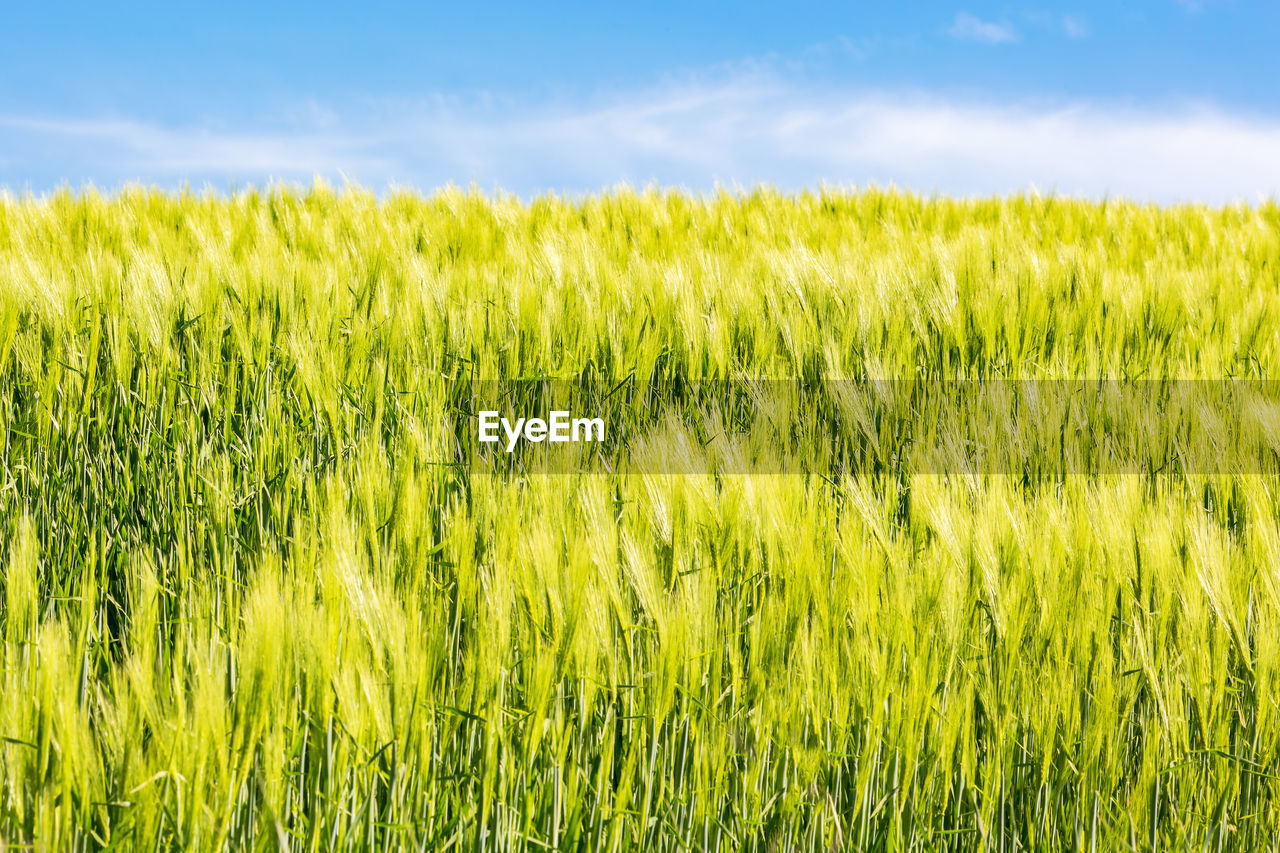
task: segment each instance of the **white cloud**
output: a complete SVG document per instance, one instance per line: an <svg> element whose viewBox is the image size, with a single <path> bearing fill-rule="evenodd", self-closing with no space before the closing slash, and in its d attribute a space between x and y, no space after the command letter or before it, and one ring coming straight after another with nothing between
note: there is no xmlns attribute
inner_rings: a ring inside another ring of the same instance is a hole
<svg viewBox="0 0 1280 853"><path fill-rule="evenodd" d="M188 172L249 175L272 174L284 175L336 171L344 168L365 169L388 164L362 152L369 139L329 132L320 121L312 132L279 132L225 131L207 128L170 128L133 120L59 119L0 116L0 127L28 136L59 140L74 147L77 140L86 147L92 144L99 159L113 158L117 169L161 176Z"/></svg>
<svg viewBox="0 0 1280 853"><path fill-rule="evenodd" d="M1018 41L1018 34L1014 28L1008 24L985 21L966 12L959 12L947 32L953 38L980 42L988 44L1012 43Z"/></svg>
<svg viewBox="0 0 1280 853"><path fill-rule="evenodd" d="M1090 34L1089 28L1086 22L1079 18L1068 15L1062 17L1061 22L1063 33L1070 38L1077 39L1087 38Z"/></svg>
<svg viewBox="0 0 1280 853"><path fill-rule="evenodd" d="M165 126L138 121L96 121L0 116L8 163L0 173L0 184L114 183L138 179L161 184L309 179L318 174L340 182L344 177L377 188L394 182L429 189L450 182L514 191L526 195L548 190L577 192L654 181L698 190L769 183L788 190L828 183L843 185L887 184L954 194L996 194L1030 189L1093 197L1108 195L1153 200L1253 201L1280 193L1280 120L1240 116L1206 107L1141 111L1090 103L1015 106L896 93L819 91L763 74L745 74L714 81L686 81L644 91L620 93L591 104L523 106L492 99L472 104L440 99L383 104L362 115L324 113L324 121L272 132Z"/></svg>

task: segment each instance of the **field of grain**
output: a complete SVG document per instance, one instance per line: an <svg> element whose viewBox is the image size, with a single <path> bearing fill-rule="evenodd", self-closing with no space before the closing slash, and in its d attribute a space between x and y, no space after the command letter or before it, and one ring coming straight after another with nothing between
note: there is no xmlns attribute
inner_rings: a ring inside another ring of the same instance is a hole
<svg viewBox="0 0 1280 853"><path fill-rule="evenodd" d="M1280 373L1280 207L1161 207L1034 197L963 201L879 191L692 196L654 192L526 201L457 191L384 196L321 187L212 195L131 191L0 198L0 848L441 850L1218 849L1269 845L1280 817L1280 394L1251 403L1256 428L1245 452L1167 453L1112 471L1090 456L1019 449L1015 462L978 470L905 456L880 418L857 418L839 389L875 381L1268 381ZM598 447L593 462L543 472L512 457L476 460L464 446L478 388L517 388L546 378L590 389L615 430L646 421L685 456L683 470L638 461L617 441ZM803 395L779 428L789 465L743 461L705 435L736 392L764 379ZM948 410L945 393L896 417L908 424ZM1194 433L1204 408L1186 407L1175 420ZM720 413L711 417L690 388L709 388Z"/></svg>

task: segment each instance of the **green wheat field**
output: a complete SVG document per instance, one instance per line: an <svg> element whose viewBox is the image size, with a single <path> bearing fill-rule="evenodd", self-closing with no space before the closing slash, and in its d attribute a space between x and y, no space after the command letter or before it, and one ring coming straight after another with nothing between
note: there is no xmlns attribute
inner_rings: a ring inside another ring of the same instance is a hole
<svg viewBox="0 0 1280 853"><path fill-rule="evenodd" d="M1252 400L1249 435L1187 454L1209 405L1154 419L1143 463L1108 467L1089 434L1050 423L1028 447L997 430L977 436L1006 461L983 468L914 455L898 428L946 414L946 396L911 397L884 420L844 392L886 381L1175 383L1280 379L1280 206L1209 207L1032 197L960 201L879 190L693 195L655 190L527 200L455 190L384 195L314 186L211 194L128 189L0 200L0 848L50 850L1223 850L1276 846L1280 801L1280 394ZM532 404L541 381L565 382L607 413L612 437L551 471L501 449L482 459L467 445L482 392ZM777 442L724 442L768 408ZM637 454L642 438L684 460L680 471ZM789 389L772 410L761 380ZM790 462L770 469L770 447Z"/></svg>

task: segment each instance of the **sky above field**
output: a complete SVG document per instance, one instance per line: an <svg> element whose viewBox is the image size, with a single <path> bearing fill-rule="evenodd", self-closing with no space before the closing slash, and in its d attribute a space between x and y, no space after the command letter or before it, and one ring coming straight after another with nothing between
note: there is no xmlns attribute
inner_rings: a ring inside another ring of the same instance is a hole
<svg viewBox="0 0 1280 853"><path fill-rule="evenodd" d="M314 4L137 2L125 11L105 3L9 2L0 9L0 185L19 192L131 182L225 190L273 180L355 182L376 190L404 184L426 190L450 183L520 193L579 192L654 182L697 190L770 184L784 189L891 184L924 192L991 194L1025 190L1158 200L1253 201L1280 193L1280 3L1192 1L1023 5L975 2L916 3L906 10L887 3L709 4L683 2L547 4Z"/></svg>

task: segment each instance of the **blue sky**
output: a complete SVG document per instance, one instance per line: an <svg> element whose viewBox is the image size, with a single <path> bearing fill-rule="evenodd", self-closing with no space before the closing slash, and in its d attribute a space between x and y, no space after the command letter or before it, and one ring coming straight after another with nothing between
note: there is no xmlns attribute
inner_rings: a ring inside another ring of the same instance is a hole
<svg viewBox="0 0 1280 853"><path fill-rule="evenodd" d="M0 11L6 45L0 53L0 187L41 192L66 184L114 187L127 182L226 188L275 180L357 182L374 189L403 184L426 190L448 183L532 194L548 190L574 192L653 182L699 190L766 183L785 188L891 183L926 192L985 194L1028 190L1160 200L1252 201L1280 193L1279 4L1207 1L1029 5L988 3L822 3L776 4L619 3L450 5L405 4L135 3L125 12L105 4L7 2Z"/></svg>

